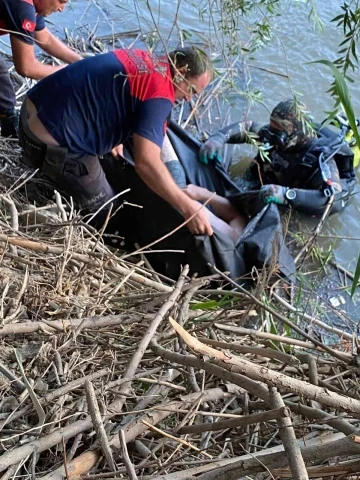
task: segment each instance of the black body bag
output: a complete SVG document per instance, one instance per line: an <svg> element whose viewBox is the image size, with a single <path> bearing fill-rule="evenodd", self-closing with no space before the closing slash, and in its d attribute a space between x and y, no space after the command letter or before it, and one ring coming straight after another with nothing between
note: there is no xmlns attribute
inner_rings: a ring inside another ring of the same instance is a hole
<svg viewBox="0 0 360 480"><path fill-rule="evenodd" d="M193 236L185 226L156 244L151 249L161 251L149 254L148 259L156 270L172 278L177 278L182 265L189 264L192 273L196 272L201 276L213 273L209 265L216 265L219 270L229 272L230 277L241 283L246 283L245 277L255 268L260 269L271 262L282 276L291 278L295 272L294 262L284 242L280 215L277 206L271 203L256 213L235 245L232 240L214 229L214 236ZM119 234L125 237L127 247L132 249L135 241L143 247L168 234L184 221L180 213L151 190L135 172L130 145L124 149L126 161L115 160L110 155L105 157L103 164L107 177L117 193L130 187L130 191L121 198L140 207L124 205L119 212L117 225ZM242 194L235 182L231 179L227 170L229 163L225 166L216 162L206 166L198 162L198 154L201 143L172 121L167 132L171 142L185 171L187 182L206 188L228 198L241 212L244 201L254 203L258 196L258 192L249 192ZM274 263L273 255L277 256Z"/></svg>

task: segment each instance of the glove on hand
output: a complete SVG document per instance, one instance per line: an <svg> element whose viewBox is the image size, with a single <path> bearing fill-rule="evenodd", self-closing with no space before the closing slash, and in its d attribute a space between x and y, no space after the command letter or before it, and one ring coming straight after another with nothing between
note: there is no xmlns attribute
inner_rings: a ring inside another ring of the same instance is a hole
<svg viewBox="0 0 360 480"><path fill-rule="evenodd" d="M285 205L288 203L285 194L288 189L289 188L274 184L265 185L260 189L259 196L262 201L266 204L273 202L277 204Z"/></svg>
<svg viewBox="0 0 360 480"><path fill-rule="evenodd" d="M220 164L222 161L222 154L226 140L226 136L222 133L218 132L213 135L201 146L199 156L200 162L207 165L209 161L214 160L218 161Z"/></svg>

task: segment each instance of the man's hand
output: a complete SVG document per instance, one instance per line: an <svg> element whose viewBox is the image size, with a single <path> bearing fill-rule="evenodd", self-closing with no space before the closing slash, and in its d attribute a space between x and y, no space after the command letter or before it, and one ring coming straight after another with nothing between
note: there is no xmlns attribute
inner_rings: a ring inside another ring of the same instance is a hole
<svg viewBox="0 0 360 480"><path fill-rule="evenodd" d="M218 132L213 135L201 146L199 156L200 162L206 165L209 163L207 162L214 160L220 163L222 162L222 157L224 146L226 142L226 136L222 133Z"/></svg>
<svg viewBox="0 0 360 480"><path fill-rule="evenodd" d="M211 236L213 233L212 227L211 227L208 214L206 207L202 207L200 203L193 201L189 208L182 212L186 220L196 213L193 219L187 223L187 226L193 235L207 235Z"/></svg>
<svg viewBox="0 0 360 480"><path fill-rule="evenodd" d="M273 184L268 185L264 185L260 190L259 195L261 200L266 204L273 202L277 204L283 205L287 204L287 200L285 195L288 188L279 185Z"/></svg>
<svg viewBox="0 0 360 480"><path fill-rule="evenodd" d="M160 147L149 140L137 134L134 134L133 142L134 148L135 170L145 183L157 194L179 211L186 220L194 216L187 225L190 230L193 234L201 234L212 235L213 233L209 220L206 208L201 205L190 198L177 186L160 157Z"/></svg>
<svg viewBox="0 0 360 480"><path fill-rule="evenodd" d="M118 159L121 157L123 157L123 144L119 144L121 145L118 145L111 150L111 154L114 155L112 156Z"/></svg>

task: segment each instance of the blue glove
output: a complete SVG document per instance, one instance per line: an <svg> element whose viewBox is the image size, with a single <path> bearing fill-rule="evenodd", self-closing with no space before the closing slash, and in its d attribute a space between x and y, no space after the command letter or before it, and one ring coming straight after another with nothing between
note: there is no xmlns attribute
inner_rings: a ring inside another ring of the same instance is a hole
<svg viewBox="0 0 360 480"><path fill-rule="evenodd" d="M199 161L207 166L208 162L214 160L220 163L222 162L222 155L225 143L226 143L226 138L224 134L220 132L218 132L213 135L201 146L199 154Z"/></svg>
<svg viewBox="0 0 360 480"><path fill-rule="evenodd" d="M277 204L284 205L288 204L285 194L288 189L289 188L274 184L268 184L270 185L265 185L260 189L259 196L262 201L266 204L273 202Z"/></svg>

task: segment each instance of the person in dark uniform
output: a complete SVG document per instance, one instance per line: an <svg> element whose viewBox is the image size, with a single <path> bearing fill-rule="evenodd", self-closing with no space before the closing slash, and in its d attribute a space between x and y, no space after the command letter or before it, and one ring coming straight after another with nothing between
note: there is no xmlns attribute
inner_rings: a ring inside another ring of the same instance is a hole
<svg viewBox="0 0 360 480"><path fill-rule="evenodd" d="M78 207L88 213L102 209L96 221L100 226L107 214L115 194L102 166L102 157L110 152L115 155L125 141L131 140L136 171L147 186L177 209L189 221L188 226L193 233L212 235L212 229L206 212L177 186L160 157L168 120L175 100L188 99L200 92L209 84L211 77L211 68L206 54L192 47L176 49L168 55L157 56L141 50L116 50L78 62L42 80L29 91L21 109L20 120L20 143L24 150L24 162L29 166L40 169L60 190L72 196Z"/></svg>
<svg viewBox="0 0 360 480"><path fill-rule="evenodd" d="M353 152L347 144L339 142L339 135L329 128L313 123L305 112L306 106L292 99L278 103L271 113L269 124L265 125L257 122L247 121L233 124L212 135L200 148L200 162L221 161L225 143L234 144L248 142L251 134L256 134L261 142L268 146L268 160L261 158L259 153L245 174L241 184L244 190L259 190L259 199L264 204L272 202L282 205L287 205L311 215L322 215L330 197L334 194L334 201L330 213L339 212L347 203L356 181L353 165Z"/></svg>
<svg viewBox="0 0 360 480"><path fill-rule="evenodd" d="M10 34L10 38L13 59L16 71L23 76L38 80L47 76L64 67L64 65L57 66L45 65L36 59L34 49L35 44L51 55L67 63L73 63L83 58L56 38L45 26L45 17L57 11L63 12L68 0L0 0L0 35ZM2 137L17 137L18 117L15 111L16 100L14 87L11 80L5 60L0 57L0 111L1 133Z"/></svg>

